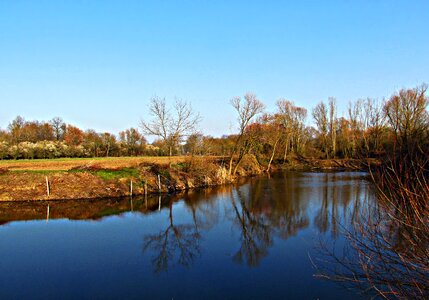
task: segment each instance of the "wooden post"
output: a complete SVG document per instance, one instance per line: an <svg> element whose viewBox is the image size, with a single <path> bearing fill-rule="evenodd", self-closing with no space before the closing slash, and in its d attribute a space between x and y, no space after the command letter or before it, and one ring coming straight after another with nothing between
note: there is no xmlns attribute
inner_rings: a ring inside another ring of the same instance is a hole
<svg viewBox="0 0 429 300"><path fill-rule="evenodd" d="M133 182L131 179L130 184L130 194L132 197L133 191Z"/></svg>
<svg viewBox="0 0 429 300"><path fill-rule="evenodd" d="M160 176L158 173L158 183L159 191L161 194L161 183Z"/></svg>
<svg viewBox="0 0 429 300"><path fill-rule="evenodd" d="M161 195L159 195L159 204L158 211L162 210L161 209Z"/></svg>
<svg viewBox="0 0 429 300"><path fill-rule="evenodd" d="M46 185L47 195L49 198L50 194L50 188L48 178L49 177L45 176L46 181Z"/></svg>

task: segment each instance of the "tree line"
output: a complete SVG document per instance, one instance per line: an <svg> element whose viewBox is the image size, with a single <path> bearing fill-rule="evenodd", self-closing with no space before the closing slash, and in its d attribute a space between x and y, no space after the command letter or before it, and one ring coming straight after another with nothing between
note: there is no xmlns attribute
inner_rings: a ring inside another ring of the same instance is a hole
<svg viewBox="0 0 429 300"><path fill-rule="evenodd" d="M153 97L150 103L148 116L142 119L138 126L121 131L118 135L107 132L100 133L90 129L85 131L56 117L49 121L28 121L18 115L5 130L0 130L0 159L20 159L74 157L98 157L154 155L216 155L229 157L229 174L233 175L243 158L249 154L254 155L259 162L270 167L273 162L287 162L291 157L301 156L319 158L346 158L379 157L387 153L401 153L405 155L424 153L428 145L427 85L423 85L409 89L402 89L386 100L380 101L369 98L350 102L346 114L339 118L335 98L330 98L317 104L311 111L297 105L292 101L280 98L276 103L276 111L270 113L265 111L265 104L252 93L248 93L242 97L236 97L229 101L237 116L238 133L217 138L202 134L198 126L201 119L200 115L194 111L189 103L179 100L169 107L165 98ZM150 144L146 141L146 136L155 136L156 140ZM313 125L308 125L312 119Z"/></svg>

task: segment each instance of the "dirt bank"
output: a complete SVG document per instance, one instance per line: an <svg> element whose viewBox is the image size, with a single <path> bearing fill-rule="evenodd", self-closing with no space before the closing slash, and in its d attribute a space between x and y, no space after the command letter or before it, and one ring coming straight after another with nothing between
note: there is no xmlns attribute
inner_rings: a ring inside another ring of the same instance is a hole
<svg viewBox="0 0 429 300"><path fill-rule="evenodd" d="M256 175L262 173L263 169L253 156L248 156L242 163L235 177L229 176L223 160L219 158L189 158L181 160L172 160L176 163L149 161L135 165L135 161L127 167L107 168L103 165L96 162L76 166L66 171L59 170L35 169L26 170L21 169L15 170L2 169L0 173L0 201L49 200L118 197L133 195L140 195L158 193L170 193L200 187L214 186L229 183L240 177Z"/></svg>
<svg viewBox="0 0 429 300"><path fill-rule="evenodd" d="M28 170L19 168L11 170L3 167L0 171L0 201L54 200L69 199L87 199L120 197L132 195L140 195L158 193L171 193L201 187L215 186L230 183L242 177L258 175L264 171L265 167L260 165L254 155L249 155L242 161L235 177L228 176L224 158L185 158L173 160L168 163L164 161L144 161L137 164L135 159L131 160L128 166L124 160L119 167L107 167L104 161L86 162L80 165L76 162L72 162L73 166L66 171L56 169L52 170L46 169L42 162L37 162L38 168L31 165ZM285 169L304 170L352 170L363 169L367 167L365 162L349 160L315 160L299 158L295 158L284 164L277 164L272 170L278 170L282 165ZM47 161L51 167L55 167L54 161ZM19 162L14 162L13 166L19 166Z"/></svg>

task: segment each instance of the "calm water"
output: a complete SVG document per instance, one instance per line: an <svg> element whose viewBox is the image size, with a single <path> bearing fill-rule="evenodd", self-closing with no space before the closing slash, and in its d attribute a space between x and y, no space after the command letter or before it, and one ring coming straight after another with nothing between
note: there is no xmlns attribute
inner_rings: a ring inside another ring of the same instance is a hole
<svg viewBox="0 0 429 300"><path fill-rule="evenodd" d="M0 203L0 298L63 299L68 298L207 299L365 299L357 290L346 289L339 284L314 277L316 266L326 267L320 259L321 248L341 250L347 241L341 234L353 221L362 204L373 199L373 193L364 173L340 173L281 173L269 178L254 178L241 184L208 190L196 191L183 196L142 199L108 199L93 201L65 201L48 203L44 202Z"/></svg>

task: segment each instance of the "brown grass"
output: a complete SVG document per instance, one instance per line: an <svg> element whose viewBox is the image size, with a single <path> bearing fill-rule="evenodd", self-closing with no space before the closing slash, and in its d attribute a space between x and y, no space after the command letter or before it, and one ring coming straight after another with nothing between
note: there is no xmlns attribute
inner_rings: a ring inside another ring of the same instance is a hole
<svg viewBox="0 0 429 300"><path fill-rule="evenodd" d="M90 167L95 165L99 168L110 169L116 169L136 167L142 164L153 165L165 165L183 163L190 158L186 156L176 156L172 157L119 157L97 158L71 158L57 159L35 160L8 160L0 161L0 169L6 169L12 171L42 171L46 170L59 171L66 171L81 167ZM220 158L218 157L199 157L194 159L211 159L215 160Z"/></svg>

